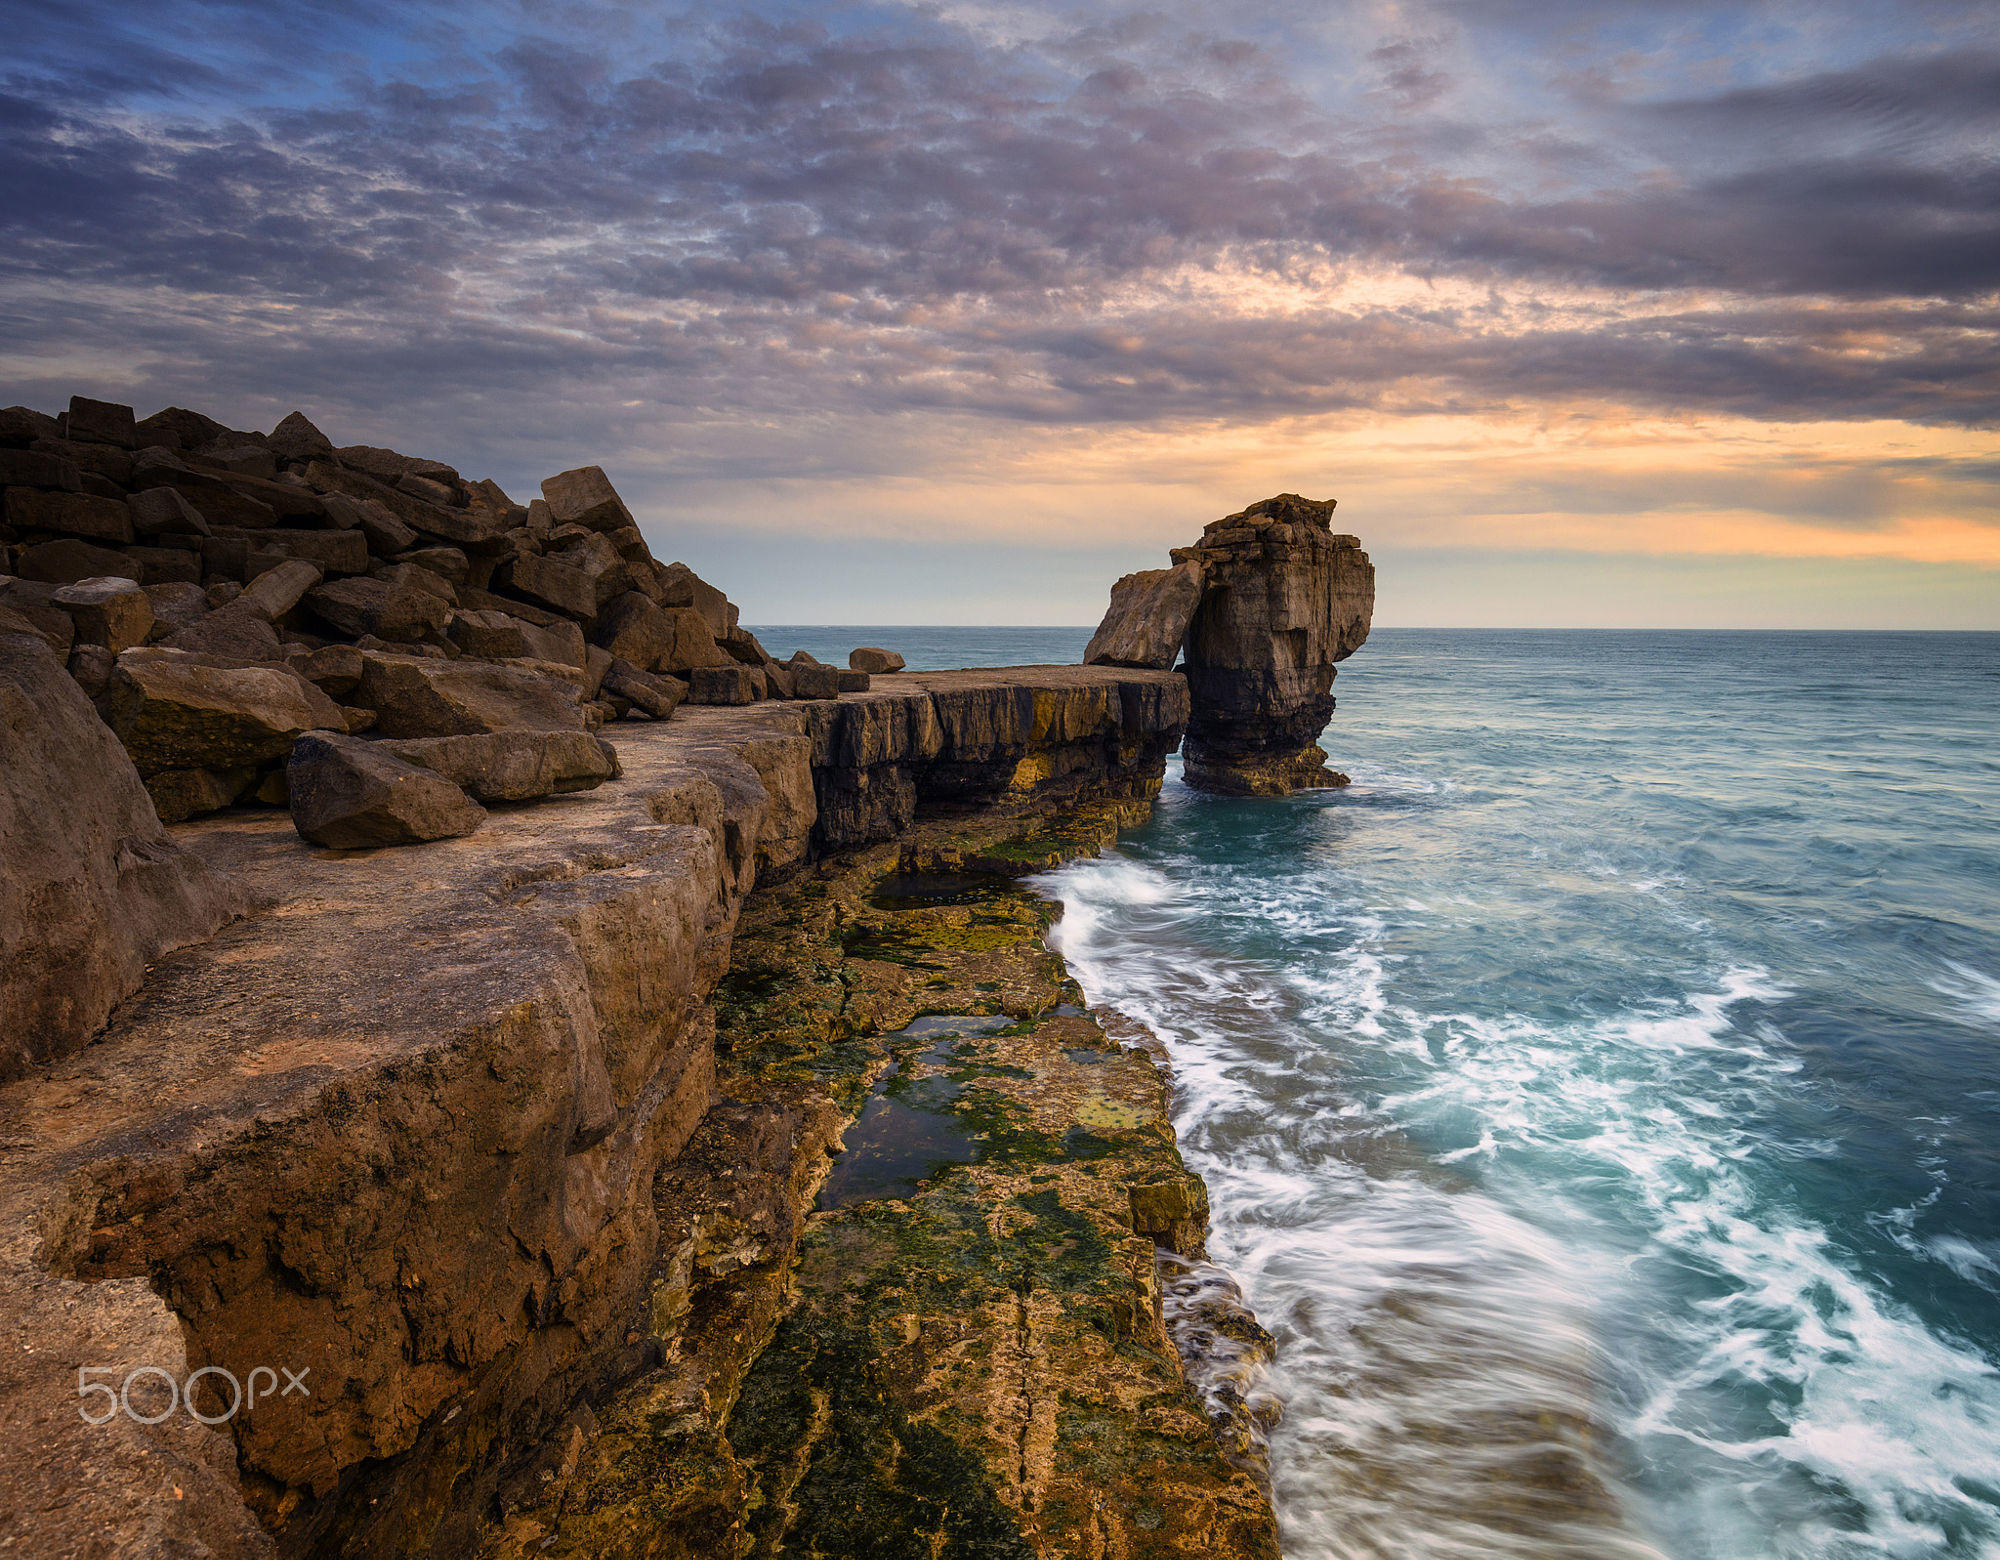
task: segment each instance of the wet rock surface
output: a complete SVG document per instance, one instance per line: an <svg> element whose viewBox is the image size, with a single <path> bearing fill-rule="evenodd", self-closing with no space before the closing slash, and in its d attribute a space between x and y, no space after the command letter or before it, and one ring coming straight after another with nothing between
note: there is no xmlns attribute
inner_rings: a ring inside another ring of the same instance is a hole
<svg viewBox="0 0 2000 1560"><path fill-rule="evenodd" d="M1107 1038L1043 939L1056 907L1017 887L1015 874L1094 847L1143 809L1113 805L1031 824L921 825L899 845L834 862L747 903L717 1007L718 1107L656 1189L662 1233L647 1322L661 1363L594 1408L590 1434L572 1465L540 1468L487 1553L497 1557L627 1553L858 1556L875 1554L1277 1556L1276 1534L1254 1458L1234 1455L1241 1432L1188 1387L1161 1309L1161 1271L1200 1260L1206 1198L1174 1148L1165 1080L1149 1058ZM1185 1255L1162 1251L1134 1208L1165 1207Z"/></svg>

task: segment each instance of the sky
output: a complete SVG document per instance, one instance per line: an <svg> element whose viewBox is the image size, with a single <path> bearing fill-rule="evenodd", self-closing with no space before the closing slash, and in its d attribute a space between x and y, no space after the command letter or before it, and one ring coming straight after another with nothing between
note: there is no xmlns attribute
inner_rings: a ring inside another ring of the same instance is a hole
<svg viewBox="0 0 2000 1560"><path fill-rule="evenodd" d="M1117 574L1160 565L1206 523L1279 491L1329 497L1378 562L1378 623L1407 625L2000 628L2000 5L1939 0L1386 0L1342 6L997 0L825 5L647 4L7 0L0 77L0 399L57 411L74 392L266 429L297 407L335 438L441 458L526 500L544 475L586 462L606 467L661 555L693 564L760 622L1090 624Z"/></svg>

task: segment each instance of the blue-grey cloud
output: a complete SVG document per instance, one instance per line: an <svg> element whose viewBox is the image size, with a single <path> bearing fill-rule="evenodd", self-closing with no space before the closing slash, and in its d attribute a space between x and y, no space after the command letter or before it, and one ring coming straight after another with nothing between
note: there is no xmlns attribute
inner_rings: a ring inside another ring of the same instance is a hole
<svg viewBox="0 0 2000 1560"><path fill-rule="evenodd" d="M1364 406L1477 410L1532 400L1587 400L1778 419L1862 417L1986 425L2000 412L2000 161L1993 146L2000 52L1935 47L1973 8L1924 10L1874 58L1804 64L1771 79L1660 92L1657 69L1631 87L1588 47L1509 106L1463 68L1464 33L1542 39L1555 13L1440 5L1423 25L1356 45L1338 92L1262 34L1231 37L1172 11L1060 18L1032 37L999 36L924 13L864 25L743 13L657 23L608 5L541 19L533 12L411 14L327 3L277 20L257 7L163 8L140 29L121 12L39 9L0 94L0 332L10 374L33 392L79 356L134 364L131 395L197 399L204 383L406 416L506 401L601 426L631 397L691 415L924 411L1083 424L1283 415ZM1452 281L1451 301L1259 310L1253 284L1343 266ZM1649 13L1577 0L1560 13L1571 30L1628 29ZM1239 277L1244 299L1176 289L1174 276ZM1490 309L1466 303L1466 286L1494 288Z"/></svg>

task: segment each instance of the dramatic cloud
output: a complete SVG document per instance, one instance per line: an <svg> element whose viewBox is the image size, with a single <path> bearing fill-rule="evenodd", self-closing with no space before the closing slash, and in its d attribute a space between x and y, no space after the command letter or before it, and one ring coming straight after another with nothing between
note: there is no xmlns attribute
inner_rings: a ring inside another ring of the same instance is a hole
<svg viewBox="0 0 2000 1560"><path fill-rule="evenodd" d="M1747 548L1833 556L1843 527L1923 558L1911 525L1993 532L1968 561L2000 564L1989 433L2000 410L2000 27L1981 5L1880 9L1444 3L1334 21L1284 5L1241 11L1223 31L1191 8L997 7L710 12L661 20L646 7L188 7L170 0L136 22L128 7L33 9L0 87L0 346L19 398L50 402L75 387L268 419L300 403L345 437L402 437L519 482L574 459L604 458L655 502L711 525L784 526L771 483L839 482L841 524L901 507L888 485L1002 477L1015 447L1089 471L1106 450L1180 448L1183 460L1258 485L1233 454L1311 429L1349 494L1354 443L1411 419L1446 419L1473 443L1600 440L1653 419L1773 430L1749 441L1818 465L1813 489L1734 459L1625 475L1740 528ZM1617 481L1550 471L1540 536L1566 546L1636 546ZM1803 450L1790 429L1869 428L1867 449ZM1788 494L1778 529L1740 523ZM1097 505L1055 503L1062 525Z"/></svg>

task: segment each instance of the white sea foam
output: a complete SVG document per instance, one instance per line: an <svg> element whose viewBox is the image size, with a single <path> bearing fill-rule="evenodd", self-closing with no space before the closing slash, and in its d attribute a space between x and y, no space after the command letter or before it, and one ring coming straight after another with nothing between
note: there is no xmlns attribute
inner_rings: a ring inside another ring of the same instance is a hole
<svg viewBox="0 0 2000 1560"><path fill-rule="evenodd" d="M1235 1272L1276 1337L1287 1417L1272 1441L1277 1496L1292 1560L1673 1555L1688 1560L2000 1556L2000 1374L1978 1353L1887 1300L1831 1231L1799 1220L1768 1192L1776 1152L1809 1163L1826 1151L1806 1135L1773 1145L1750 1127L1791 1086L1800 1062L1770 1023L1738 1023L1739 1009L1782 998L1782 985L1758 967L1721 967L1677 995L1574 1021L1414 1006L1398 997L1391 920L1423 908L1330 903L1318 883L1257 881L1255 903L1230 875L1177 877L1118 857L1073 866L1052 880L1069 908L1055 935L1085 992L1151 1026L1174 1058L1183 1144L1212 1189L1215 1255ZM1199 917L1258 919L1312 958L1218 957L1182 934ZM1915 1210L1881 1216L1930 1259L1987 1288L2000 1276L1993 1254L1968 1241L1919 1237ZM2000 1003L2000 985L1963 969L1969 1001ZM1358 1096L1347 1078L1357 1055L1384 1085Z"/></svg>
<svg viewBox="0 0 2000 1560"><path fill-rule="evenodd" d="M2000 1026L2000 980L1959 962L1947 960L1947 964L1952 973L1933 982L1934 988L1953 999L1963 1016L1985 1025Z"/></svg>

